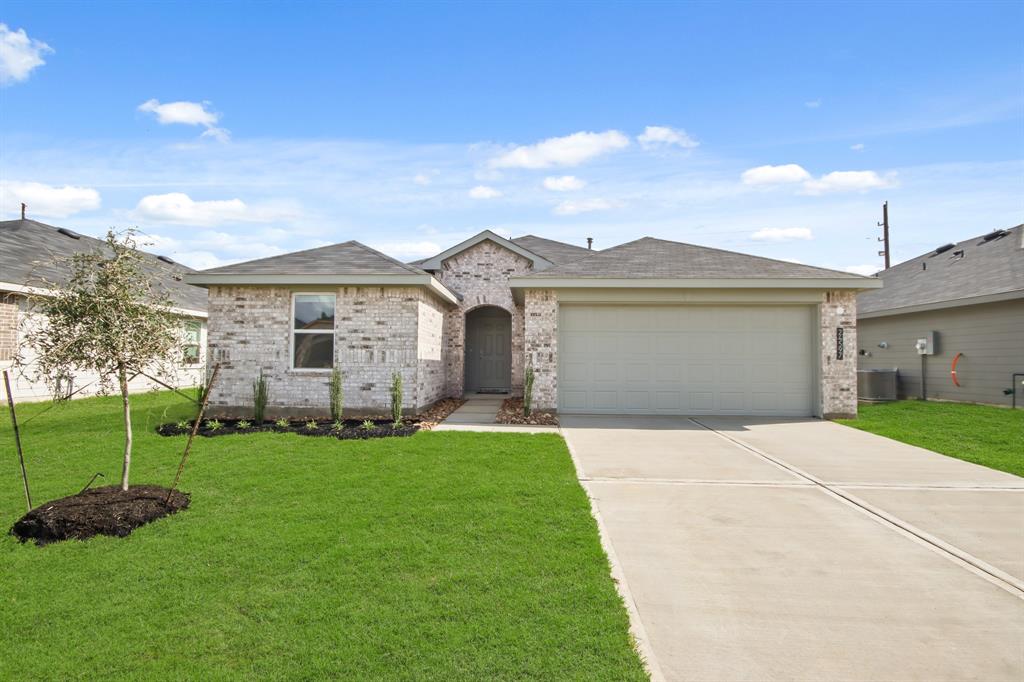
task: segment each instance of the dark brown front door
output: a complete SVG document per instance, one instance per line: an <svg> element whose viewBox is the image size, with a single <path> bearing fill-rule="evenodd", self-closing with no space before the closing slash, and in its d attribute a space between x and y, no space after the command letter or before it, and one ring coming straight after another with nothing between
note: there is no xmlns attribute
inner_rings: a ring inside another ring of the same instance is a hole
<svg viewBox="0 0 1024 682"><path fill-rule="evenodd" d="M465 388L467 392L508 392L511 384L511 315L503 309L492 307L483 307L470 312L466 317L465 374Z"/></svg>

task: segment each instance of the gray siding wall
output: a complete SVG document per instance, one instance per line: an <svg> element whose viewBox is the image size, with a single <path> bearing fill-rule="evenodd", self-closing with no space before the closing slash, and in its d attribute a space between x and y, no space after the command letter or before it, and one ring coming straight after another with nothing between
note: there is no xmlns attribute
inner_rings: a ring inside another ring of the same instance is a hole
<svg viewBox="0 0 1024 682"><path fill-rule="evenodd" d="M899 397L916 397L920 396L921 360L914 347L916 340L929 330L937 332L937 353L926 358L926 385L928 397L955 401L1010 405L1011 397L1003 394L1003 390L1011 386L1011 372L1024 372L1024 300L1012 301L858 320L859 348L868 352L871 356L858 356L858 369L899 368ZM965 354L958 365L959 388L954 385L950 375L951 363L958 352ZM883 340L889 344L887 350L877 347ZM1024 394L1018 394L1018 403L1024 402Z"/></svg>

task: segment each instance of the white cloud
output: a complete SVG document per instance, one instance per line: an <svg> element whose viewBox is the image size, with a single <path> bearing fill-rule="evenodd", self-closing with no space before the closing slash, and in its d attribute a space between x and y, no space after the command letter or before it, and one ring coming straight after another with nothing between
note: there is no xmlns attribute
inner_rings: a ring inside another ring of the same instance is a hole
<svg viewBox="0 0 1024 682"><path fill-rule="evenodd" d="M851 273L866 276L871 276L882 270L878 265L864 264L862 265L858 265L844 266L843 271Z"/></svg>
<svg viewBox="0 0 1024 682"><path fill-rule="evenodd" d="M751 240L766 241L778 241L776 242L799 240L810 240L814 238L811 230L807 228L794 227L792 228L761 228L750 235Z"/></svg>
<svg viewBox="0 0 1024 682"><path fill-rule="evenodd" d="M786 164L784 165L765 165L749 169L743 172L741 176L742 182L747 185L766 185L796 183L810 180L811 176L803 167L797 164Z"/></svg>
<svg viewBox="0 0 1024 682"><path fill-rule="evenodd" d="M24 29L13 31L4 23L0 23L0 87L27 80L33 70L46 63L42 56L53 52L52 48L44 42L28 37Z"/></svg>
<svg viewBox="0 0 1024 682"><path fill-rule="evenodd" d="M620 206L617 202L599 198L594 199L572 200L567 200L560 203L554 208L554 213L558 215L576 215L582 213L609 210Z"/></svg>
<svg viewBox="0 0 1024 682"><path fill-rule="evenodd" d="M543 186L548 190L561 192L581 190L587 183L583 180L571 175L566 175L557 177L553 176L546 177L543 182Z"/></svg>
<svg viewBox="0 0 1024 682"><path fill-rule="evenodd" d="M237 235L214 231L203 231L189 235L187 242L176 238L158 234L140 234L139 244L146 251L168 256L179 262L196 269L205 269L238 262L282 254L287 251L280 246L267 242L281 239L290 235L287 231L270 229L247 234L242 239Z"/></svg>
<svg viewBox="0 0 1024 682"><path fill-rule="evenodd" d="M416 260L429 257L437 254L445 249L433 242L427 241L392 241L390 242L372 242L369 246L394 258L410 260Z"/></svg>
<svg viewBox="0 0 1024 682"><path fill-rule="evenodd" d="M483 185L478 185L469 190L468 196L474 199L487 199L496 198L502 196L502 192L492 187Z"/></svg>
<svg viewBox="0 0 1024 682"><path fill-rule="evenodd" d="M854 151L862 151L865 149L865 145L862 143L857 143L850 146L850 149Z"/></svg>
<svg viewBox="0 0 1024 682"><path fill-rule="evenodd" d="M4 215L20 215L20 203L27 204L27 217L41 216L55 218L64 218L83 211L94 210L101 206L100 192L92 188L66 185L59 187L36 182L1 182L0 187L0 206Z"/></svg>
<svg viewBox="0 0 1024 682"><path fill-rule="evenodd" d="M172 193L146 196L141 199L132 214L138 220L207 226L235 222L269 222L287 217L286 213L269 207L252 207L239 199L196 201L184 193Z"/></svg>
<svg viewBox="0 0 1024 682"><path fill-rule="evenodd" d="M416 174L413 178L414 183L421 186L427 186L432 184L434 178L440 174L440 171L433 169L429 171Z"/></svg>
<svg viewBox="0 0 1024 682"><path fill-rule="evenodd" d="M627 147L630 143L629 138L617 130L609 130L601 133L587 132L580 131L567 136L550 138L533 145L519 146L490 160L490 165L494 168L525 168L532 169L556 166L576 166L598 156Z"/></svg>
<svg viewBox="0 0 1024 682"><path fill-rule="evenodd" d="M887 174L884 178L874 171L835 171L827 174L818 179L806 181L803 188L803 194L816 195L835 192L859 192L895 186L895 174Z"/></svg>
<svg viewBox="0 0 1024 682"><path fill-rule="evenodd" d="M803 105L808 108L815 109L820 107L822 103L821 98L813 100L807 101Z"/></svg>
<svg viewBox="0 0 1024 682"><path fill-rule="evenodd" d="M158 122L163 125L180 124L194 126L202 126L206 128L201 136L215 139L221 142L227 142L230 137L230 132L224 128L216 127L221 115L208 109L209 102L198 102L182 101L161 103L156 99L151 99L138 106L138 110L143 112L152 113L156 116Z"/></svg>
<svg viewBox="0 0 1024 682"><path fill-rule="evenodd" d="M644 149L654 149L669 146L677 146L686 149L696 148L700 144L687 134L685 130L662 126L647 126L644 132L636 138Z"/></svg>

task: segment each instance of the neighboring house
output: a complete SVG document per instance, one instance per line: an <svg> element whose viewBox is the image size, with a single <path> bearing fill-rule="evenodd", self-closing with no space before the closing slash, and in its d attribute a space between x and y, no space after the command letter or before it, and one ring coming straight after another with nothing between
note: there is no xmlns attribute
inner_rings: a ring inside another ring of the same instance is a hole
<svg viewBox="0 0 1024 682"><path fill-rule="evenodd" d="M251 414L253 380L261 371L269 382L269 414L324 415L328 404L328 376L333 366L343 370L346 409L351 413L385 411L392 372L400 372L404 383L404 408L411 413L444 398L475 392L522 394L525 368L534 368L534 407L565 413L824 416L847 416L856 414L856 291L882 286L878 279L648 237L598 252L534 236L510 239L485 231L433 257L408 265L354 241L188 274L186 281L209 288L210 313L209 354L222 370L210 397L214 414Z"/></svg>
<svg viewBox="0 0 1024 682"><path fill-rule="evenodd" d="M80 252L87 252L104 246L104 242L69 230L26 219L0 222L0 370L9 369L14 397L24 400L44 399L53 397L46 383L32 379L30 369L23 373L14 367L14 359L19 350L31 361L31 350L23 346L23 335L27 327L35 322L36 315L29 310L27 293L47 294L43 282L64 282L70 273L58 262ZM164 257L144 253L144 268L167 292L181 318L186 341L176 382L180 386L197 385L205 375L205 349L207 296L205 290L185 283L184 275L193 271ZM96 394L96 375L82 372L62 381L59 394L80 397ZM132 391L146 390L157 385L141 376L129 382Z"/></svg>
<svg viewBox="0 0 1024 682"><path fill-rule="evenodd" d="M917 340L935 331L934 355L925 356L925 382L928 398L1009 405L1013 372L1024 372L1024 226L1020 225L952 244L948 244L877 274L884 281L885 289L862 292L858 297L858 325L860 332L860 369L898 369L897 391L900 397L919 397L921 393L922 360L915 347ZM1017 378L1017 405L1024 404L1024 387ZM950 371L956 355L962 354L957 364L957 386Z"/></svg>

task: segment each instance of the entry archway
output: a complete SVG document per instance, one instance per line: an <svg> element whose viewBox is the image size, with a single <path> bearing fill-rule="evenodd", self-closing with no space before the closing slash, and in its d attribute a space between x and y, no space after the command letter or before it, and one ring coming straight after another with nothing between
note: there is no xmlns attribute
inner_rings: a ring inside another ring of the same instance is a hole
<svg viewBox="0 0 1024 682"><path fill-rule="evenodd" d="M509 312L497 306L483 306L467 312L466 317L464 390L468 393L508 393L511 387L511 327L512 319Z"/></svg>

